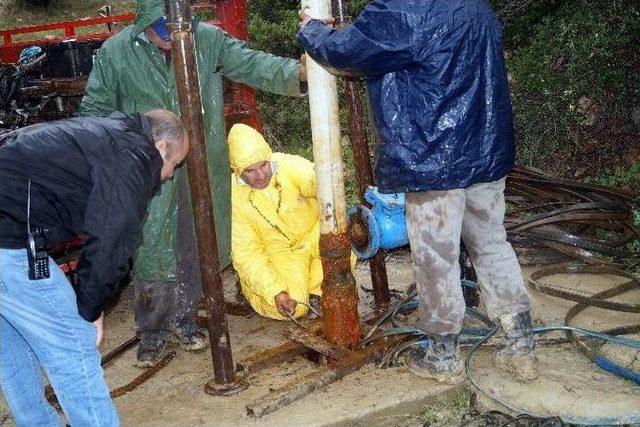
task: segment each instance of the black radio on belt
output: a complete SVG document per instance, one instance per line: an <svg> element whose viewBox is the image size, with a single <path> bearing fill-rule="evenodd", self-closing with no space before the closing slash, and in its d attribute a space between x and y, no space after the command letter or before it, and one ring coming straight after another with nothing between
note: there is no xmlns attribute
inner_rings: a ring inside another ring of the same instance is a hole
<svg viewBox="0 0 640 427"><path fill-rule="evenodd" d="M46 250L45 230L39 228L35 228L28 233L28 245L27 249L28 259L28 275L30 280L36 280L45 279L50 277L48 252Z"/></svg>
<svg viewBox="0 0 640 427"><path fill-rule="evenodd" d="M27 213L27 244L28 266L28 276L30 280L37 280L46 279L50 277L48 253L46 249L46 238L45 236L46 230L38 227L31 228L30 223L31 182L29 179L28 186Z"/></svg>

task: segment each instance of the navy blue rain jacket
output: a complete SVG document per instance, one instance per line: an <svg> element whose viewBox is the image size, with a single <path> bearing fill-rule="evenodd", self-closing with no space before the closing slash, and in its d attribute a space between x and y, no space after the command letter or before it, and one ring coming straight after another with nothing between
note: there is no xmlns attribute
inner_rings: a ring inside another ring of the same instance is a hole
<svg viewBox="0 0 640 427"><path fill-rule="evenodd" d="M350 26L335 31L318 20L310 20L298 33L298 40L313 59L329 68L353 75L365 76L375 121L380 135L376 172L380 192L409 192L465 188L478 183L495 181L505 176L514 164L514 141L511 108L501 42L501 27L496 17L484 0L373 0Z"/></svg>

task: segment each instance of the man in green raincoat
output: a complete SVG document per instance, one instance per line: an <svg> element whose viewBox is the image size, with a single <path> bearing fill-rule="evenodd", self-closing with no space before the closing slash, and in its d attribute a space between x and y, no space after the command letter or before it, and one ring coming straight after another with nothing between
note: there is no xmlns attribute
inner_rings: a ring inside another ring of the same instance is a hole
<svg viewBox="0 0 640 427"><path fill-rule="evenodd" d="M135 319L141 340L136 363L141 367L150 366L158 360L167 340L176 340L186 350L198 350L206 347L205 335L195 325L193 320L201 290L186 171L183 166L173 181L164 182L159 194L150 203L148 216L143 228L143 240L134 259ZM300 62L249 49L245 44L214 26L198 22L194 34L198 69L204 113L205 134L220 262L222 267L230 265L230 177L223 107L222 77L256 88L287 96L301 96L301 79L305 79ZM171 44L164 16L164 2L160 0L138 0L135 23L107 40L97 54L81 106L81 113L85 115L105 115L115 111L130 113L162 108L179 113L176 85L170 54Z"/></svg>

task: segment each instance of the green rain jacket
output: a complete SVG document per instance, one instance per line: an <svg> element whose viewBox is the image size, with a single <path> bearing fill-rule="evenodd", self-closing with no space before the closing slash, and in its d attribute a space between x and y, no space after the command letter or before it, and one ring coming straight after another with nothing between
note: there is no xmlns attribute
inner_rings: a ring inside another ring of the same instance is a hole
<svg viewBox="0 0 640 427"><path fill-rule="evenodd" d="M263 90L283 95L300 96L299 62L250 49L243 43L213 25L198 23L194 36L204 114L205 135L220 262L222 267L230 265L230 247L231 235L230 170L223 109L222 77ZM179 113L175 78L172 64L168 65L162 52L141 34L145 28L164 14L163 2L156 0L138 0L135 24L106 40L97 55L80 108L83 115L106 115L114 111L130 113L162 108ZM175 178L164 183L159 194L151 201L147 218L143 227L143 239L134 259L134 274L136 278L149 281L176 281L177 190L179 186L178 179L188 179L183 169Z"/></svg>

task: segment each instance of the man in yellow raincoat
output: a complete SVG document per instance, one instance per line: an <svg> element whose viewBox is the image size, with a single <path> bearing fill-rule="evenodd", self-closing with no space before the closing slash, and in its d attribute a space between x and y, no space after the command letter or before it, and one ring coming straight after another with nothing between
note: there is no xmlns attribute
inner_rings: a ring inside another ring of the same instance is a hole
<svg viewBox="0 0 640 427"><path fill-rule="evenodd" d="M273 152L259 132L244 124L235 124L228 134L230 160L232 169L232 247L231 254L234 267L239 275L242 291L255 311L263 316L281 320L290 315L297 318L307 314L309 299L318 300L323 275L319 252L318 204L316 198L316 181L313 163L299 156Z"/></svg>

